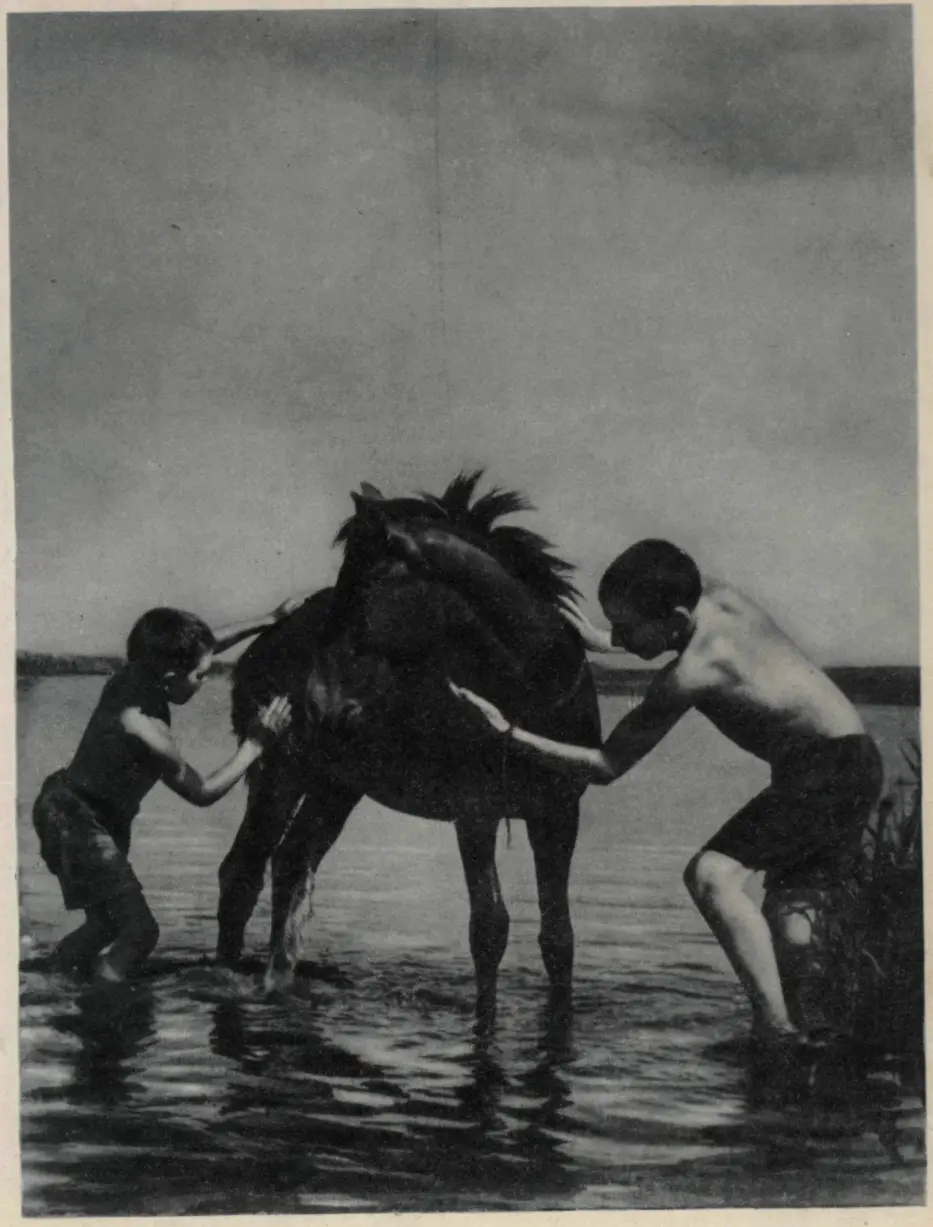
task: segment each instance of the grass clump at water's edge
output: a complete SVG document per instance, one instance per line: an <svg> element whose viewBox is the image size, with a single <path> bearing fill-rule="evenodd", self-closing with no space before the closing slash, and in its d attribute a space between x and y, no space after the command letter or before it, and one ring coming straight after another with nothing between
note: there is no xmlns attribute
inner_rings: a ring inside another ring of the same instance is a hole
<svg viewBox="0 0 933 1227"><path fill-rule="evenodd" d="M900 750L911 776L894 780L862 833L859 853L849 870L835 886L799 884L775 895L768 903L807 916L812 934L805 951L785 949L797 1020L807 1027L827 1025L848 1035L870 1064L894 1060L906 1071L908 1082L922 1089L924 1064L924 971L921 748L918 740L910 740Z"/></svg>
<svg viewBox="0 0 933 1227"><path fill-rule="evenodd" d="M919 740L911 740L901 749L912 778L896 780L864 832L861 857L847 891L859 923L848 941L849 994L853 1001L857 1036L872 1047L899 1055L922 1054L924 1014L924 963L922 841L922 758Z"/></svg>

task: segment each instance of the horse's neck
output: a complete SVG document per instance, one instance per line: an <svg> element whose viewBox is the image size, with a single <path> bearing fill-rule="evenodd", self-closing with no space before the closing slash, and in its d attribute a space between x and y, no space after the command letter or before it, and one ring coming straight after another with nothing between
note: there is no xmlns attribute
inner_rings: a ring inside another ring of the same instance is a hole
<svg viewBox="0 0 933 1227"><path fill-rule="evenodd" d="M417 547L426 565L426 572L417 578L431 578L449 587L469 606L477 620L486 626L514 658L519 668L553 649L562 627L561 619L554 607L509 572L486 550L472 541L433 524L407 526L404 531ZM360 594L372 572L369 568L362 569L349 554L340 569L329 612L319 636L319 642L324 646L351 625L358 611Z"/></svg>
<svg viewBox="0 0 933 1227"><path fill-rule="evenodd" d="M431 573L455 590L470 606L479 619L491 628L506 648L519 659L529 659L552 645L560 626L559 616L550 604L537 595L523 582L512 575L488 552L468 540L432 527L411 533L426 559Z"/></svg>

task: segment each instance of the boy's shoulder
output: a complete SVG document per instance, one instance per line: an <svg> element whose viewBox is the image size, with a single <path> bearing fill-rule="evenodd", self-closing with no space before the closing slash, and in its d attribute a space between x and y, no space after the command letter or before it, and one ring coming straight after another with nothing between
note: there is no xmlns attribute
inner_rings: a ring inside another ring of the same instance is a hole
<svg viewBox="0 0 933 1227"><path fill-rule="evenodd" d="M666 674L666 686L673 693L685 699L697 700L727 684L734 672L733 664L736 654L736 645L729 634L716 627L698 627L684 649L661 674Z"/></svg>
<svg viewBox="0 0 933 1227"><path fill-rule="evenodd" d="M130 708L138 709L143 715L159 720L167 724L171 724L171 710L164 693L152 679L132 664L126 664L111 677L105 685L97 708L114 714Z"/></svg>

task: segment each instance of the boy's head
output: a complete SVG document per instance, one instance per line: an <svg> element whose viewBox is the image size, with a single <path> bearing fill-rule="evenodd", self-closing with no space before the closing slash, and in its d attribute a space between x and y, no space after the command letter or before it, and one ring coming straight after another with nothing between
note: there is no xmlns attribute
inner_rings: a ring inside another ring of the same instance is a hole
<svg viewBox="0 0 933 1227"><path fill-rule="evenodd" d="M140 666L163 686L170 702L177 704L185 703L198 691L210 667L215 640L212 630L198 616L171 608L154 608L143 614L131 630L127 643L127 660Z"/></svg>
<svg viewBox="0 0 933 1227"><path fill-rule="evenodd" d="M693 612L702 593L702 583L699 571L692 559L677 547L665 541L650 539L635 544L614 560L601 579L599 587L600 604L612 626L612 642L645 659L651 659L667 651L683 649L690 632Z"/></svg>

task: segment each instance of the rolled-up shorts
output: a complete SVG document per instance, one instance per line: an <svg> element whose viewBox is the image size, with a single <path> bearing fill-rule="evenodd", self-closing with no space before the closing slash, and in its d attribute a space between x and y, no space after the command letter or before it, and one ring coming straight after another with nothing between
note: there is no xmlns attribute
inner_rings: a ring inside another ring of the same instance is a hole
<svg viewBox="0 0 933 1227"><path fill-rule="evenodd" d="M39 839L41 855L50 871L59 879L66 910L88 909L129 891L141 891L141 886L124 853L106 827L101 806L75 788L64 771L58 771L45 781L33 808L33 823Z"/></svg>
<svg viewBox="0 0 933 1227"><path fill-rule="evenodd" d="M793 746L773 767L771 785L733 816L702 849L719 852L756 871L765 871L765 886L771 890L793 885L832 885L848 872L859 852L864 828L880 797L883 781L882 761L875 742L868 735L853 735L840 738L812 738Z"/></svg>

